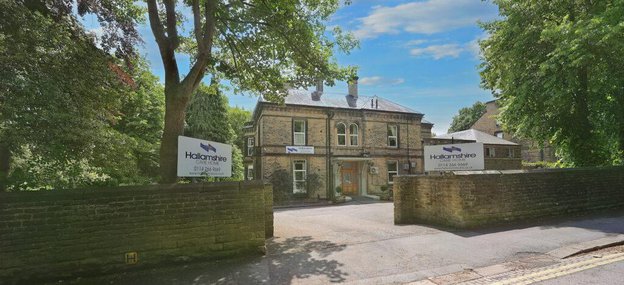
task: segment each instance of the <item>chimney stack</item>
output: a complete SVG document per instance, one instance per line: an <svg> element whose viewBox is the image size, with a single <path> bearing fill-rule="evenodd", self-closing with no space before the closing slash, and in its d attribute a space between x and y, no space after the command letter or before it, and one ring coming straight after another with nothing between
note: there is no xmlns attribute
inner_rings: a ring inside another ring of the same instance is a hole
<svg viewBox="0 0 624 285"><path fill-rule="evenodd" d="M321 81L320 79L316 81L316 90L311 93L312 100L316 101L320 101L320 99L323 94L324 83L322 79Z"/></svg>
<svg viewBox="0 0 624 285"><path fill-rule="evenodd" d="M351 97L357 98L358 96L358 81L359 77L355 76L353 78L348 81L348 95L353 96Z"/></svg>

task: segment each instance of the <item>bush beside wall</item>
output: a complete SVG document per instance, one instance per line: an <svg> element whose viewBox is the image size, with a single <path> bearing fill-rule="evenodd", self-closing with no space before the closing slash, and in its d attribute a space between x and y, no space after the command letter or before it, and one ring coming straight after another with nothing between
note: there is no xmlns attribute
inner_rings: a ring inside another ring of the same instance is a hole
<svg viewBox="0 0 624 285"><path fill-rule="evenodd" d="M8 282L27 277L38 278L100 273L113 270L121 270L164 263L197 259L211 259L250 254L263 254L266 237L272 236L273 220L271 187L259 182L227 182L219 183L160 185L106 189L0 193L0 280ZM138 252L138 265L128 265L124 262L126 252Z"/></svg>
<svg viewBox="0 0 624 285"><path fill-rule="evenodd" d="M501 174L479 174L432 176L398 176L395 181L395 224L408 224L421 223L462 228L468 228L494 224L535 219L542 217L559 216L569 214L590 212L608 209L624 208L624 167L607 167L603 168L561 169L543 170L523 173Z"/></svg>

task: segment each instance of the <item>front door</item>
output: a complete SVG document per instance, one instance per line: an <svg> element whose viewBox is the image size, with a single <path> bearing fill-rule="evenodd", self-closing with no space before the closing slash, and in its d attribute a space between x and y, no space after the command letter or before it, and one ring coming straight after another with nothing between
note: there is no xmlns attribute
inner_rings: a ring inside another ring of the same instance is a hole
<svg viewBox="0 0 624 285"><path fill-rule="evenodd" d="M343 194L352 196L359 195L359 182L358 167L357 163L349 162L343 162L341 170L341 177Z"/></svg>

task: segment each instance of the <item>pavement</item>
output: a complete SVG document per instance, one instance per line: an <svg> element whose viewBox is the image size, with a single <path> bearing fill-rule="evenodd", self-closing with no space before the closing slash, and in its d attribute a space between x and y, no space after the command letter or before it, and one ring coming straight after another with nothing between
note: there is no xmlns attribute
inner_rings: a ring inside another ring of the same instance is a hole
<svg viewBox="0 0 624 285"><path fill-rule="evenodd" d="M428 284L453 284L520 270L539 268L556 265L561 259L582 251L624 241L624 211L588 217L576 217L481 230L463 231L420 225L393 225L393 203L374 201L359 198L342 205L320 207L279 209L275 211L275 237L267 242L267 256L208 263L198 263L181 266L63 281L63 284L318 284L336 283L359 284L397 284L415 282L433 282Z"/></svg>

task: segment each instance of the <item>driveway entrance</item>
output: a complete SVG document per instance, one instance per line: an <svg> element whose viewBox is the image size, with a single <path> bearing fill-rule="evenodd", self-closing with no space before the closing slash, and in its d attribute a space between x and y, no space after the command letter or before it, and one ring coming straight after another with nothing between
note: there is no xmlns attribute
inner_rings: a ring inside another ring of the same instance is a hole
<svg viewBox="0 0 624 285"><path fill-rule="evenodd" d="M552 222L534 226L522 226L474 231L452 231L417 225L395 226L393 222L393 204L361 199L339 206L281 209L275 210L275 237L267 241L267 255L222 262L186 265L167 269L155 269L147 272L127 274L104 278L84 279L74 284L249 284L327 284L333 282L351 284L390 284L403 283L505 262L514 262L527 257L540 257L554 249L624 233L624 213L604 217L580 218L563 222Z"/></svg>

